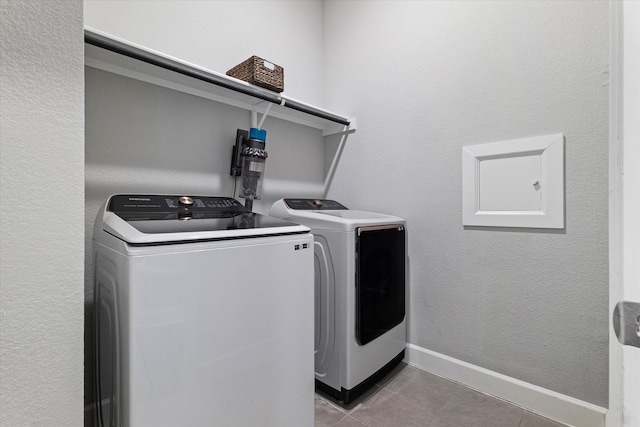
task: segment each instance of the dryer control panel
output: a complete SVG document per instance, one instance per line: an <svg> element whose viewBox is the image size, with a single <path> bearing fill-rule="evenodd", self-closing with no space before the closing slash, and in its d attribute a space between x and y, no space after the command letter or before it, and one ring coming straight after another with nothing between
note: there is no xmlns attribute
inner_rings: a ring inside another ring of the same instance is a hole
<svg viewBox="0 0 640 427"><path fill-rule="evenodd" d="M290 199L283 199L288 208L294 210L347 210L348 208L334 200L320 199Z"/></svg>

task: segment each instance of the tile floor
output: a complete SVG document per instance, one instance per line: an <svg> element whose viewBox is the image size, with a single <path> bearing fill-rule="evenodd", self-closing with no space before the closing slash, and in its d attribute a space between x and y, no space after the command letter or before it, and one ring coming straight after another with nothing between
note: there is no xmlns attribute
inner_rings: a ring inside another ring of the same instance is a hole
<svg viewBox="0 0 640 427"><path fill-rule="evenodd" d="M315 427L491 427L563 427L563 425L544 418L498 399L488 396L413 367L401 364L397 368L362 397L345 408L332 403L324 396L316 394L315 405Z"/></svg>

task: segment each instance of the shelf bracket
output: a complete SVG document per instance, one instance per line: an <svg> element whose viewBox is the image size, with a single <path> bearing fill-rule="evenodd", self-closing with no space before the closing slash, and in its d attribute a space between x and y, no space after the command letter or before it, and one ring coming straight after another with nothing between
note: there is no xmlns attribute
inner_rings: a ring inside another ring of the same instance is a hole
<svg viewBox="0 0 640 427"><path fill-rule="evenodd" d="M349 125L345 125L342 131L333 132L322 135L325 136L340 136L340 141L337 149L329 169L327 172L324 183L324 191L323 198L327 198L328 191L334 176L348 136L356 131L356 119L351 117Z"/></svg>
<svg viewBox="0 0 640 427"><path fill-rule="evenodd" d="M256 109L256 106L264 103L268 101L261 101L252 105L251 116L251 122L250 127L255 128L262 128L262 126L269 113L270 110L274 103L269 102L260 120L258 122L258 113Z"/></svg>

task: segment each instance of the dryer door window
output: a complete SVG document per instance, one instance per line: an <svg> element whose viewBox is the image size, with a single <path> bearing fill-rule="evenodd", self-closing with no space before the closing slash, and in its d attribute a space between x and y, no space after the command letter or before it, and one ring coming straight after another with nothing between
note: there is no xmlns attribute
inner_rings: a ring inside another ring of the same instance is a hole
<svg viewBox="0 0 640 427"><path fill-rule="evenodd" d="M356 242L356 337L360 345L367 344L402 322L405 316L405 279L406 257L405 230L403 225L394 224L381 226L361 227L357 229Z"/></svg>

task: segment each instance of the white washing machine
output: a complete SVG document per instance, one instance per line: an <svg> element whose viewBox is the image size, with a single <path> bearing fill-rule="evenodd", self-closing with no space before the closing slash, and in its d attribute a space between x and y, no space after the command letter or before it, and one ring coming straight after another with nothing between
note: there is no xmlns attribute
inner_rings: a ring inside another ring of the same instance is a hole
<svg viewBox="0 0 640 427"><path fill-rule="evenodd" d="M313 238L307 227L250 212L234 199L218 197L117 195L109 198L98 213L94 230L97 396L98 425L102 427L183 426L314 427L313 328Z"/></svg>
<svg viewBox="0 0 640 427"><path fill-rule="evenodd" d="M295 199L281 199L272 206L270 215L309 226L314 236L315 294L315 365L316 387L346 405L362 394L403 359L406 343L405 297L407 276L407 252L406 223L402 218L382 214L351 210L333 200Z"/></svg>

